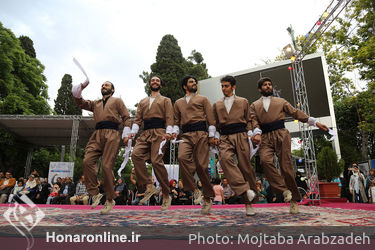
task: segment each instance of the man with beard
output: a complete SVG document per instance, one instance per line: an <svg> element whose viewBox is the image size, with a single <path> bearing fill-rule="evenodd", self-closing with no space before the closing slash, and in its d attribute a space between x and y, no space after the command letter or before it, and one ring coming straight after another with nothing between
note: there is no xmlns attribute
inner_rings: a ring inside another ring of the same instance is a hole
<svg viewBox="0 0 375 250"><path fill-rule="evenodd" d="M94 119L96 123L95 130L91 136L87 145L83 162L83 174L85 177L85 183L89 194L92 198L92 209L98 205L103 195L99 193L98 184L98 168L97 161L101 155L102 170L104 183L104 188L106 195L106 201L104 206L101 211L101 214L106 214L111 211L115 204L114 179L113 170L121 140L118 130L120 124L122 123L124 127L123 136L125 145L127 142L127 137L130 131L131 122L128 110L123 102L120 98L112 97L115 90L114 85L108 81L104 82L101 87L102 99L94 101L84 100L81 95L82 91L89 83L88 81L85 83L73 86L72 91L75 103L81 108L93 112Z"/></svg>
<svg viewBox="0 0 375 250"><path fill-rule="evenodd" d="M252 136L253 132L253 126L257 127L257 121L250 119L250 112L248 100L238 96L233 93L236 88L236 79L232 76L227 75L220 80L224 98L214 103L213 110L216 121L216 126L219 132L216 132L215 138L215 142L218 146L220 163L225 175L228 179L230 186L237 195L243 195L246 206L246 215L251 216L255 215L254 209L252 208L251 203L257 196L257 189L254 170L250 162L250 148L248 140L248 136ZM256 127L254 132L259 141L261 131ZM236 153L238 164L235 163L233 158Z"/></svg>
<svg viewBox="0 0 375 250"><path fill-rule="evenodd" d="M194 200L195 204L199 204L201 200L201 195L196 185L194 177L196 171L203 187L204 202L202 206L201 213L206 214L210 211L212 203L210 198L215 196L210 182L208 170L209 152L209 144L214 146L214 136L216 131L214 118L211 105L207 97L196 94L198 81L195 77L189 76L185 76L181 82L182 88L186 94L185 97L178 99L174 105L174 117L175 121L173 129L173 137L176 138L179 133L179 127L182 131L181 139L184 141L179 145L178 152L178 159L185 191L194 191ZM207 132L207 123L209 127Z"/></svg>
<svg viewBox="0 0 375 250"><path fill-rule="evenodd" d="M132 153L132 162L133 160L138 185L147 185L144 197L140 202L140 206L154 195L154 194L158 192L152 181L151 177L147 170L145 162L150 157L153 169L162 189L163 199L161 210L164 211L170 207L171 203L171 198L169 195L170 188L169 190L168 174L164 165L163 159L163 155L159 153L159 148L162 141L170 139L172 133L173 119L173 107L170 99L161 95L160 90L162 83L162 79L158 76L154 76L150 79L149 83L151 91L151 95L143 99L139 102L136 115L129 138L133 140L143 122L144 130L138 138Z"/></svg>
<svg viewBox="0 0 375 250"><path fill-rule="evenodd" d="M275 194L282 193L284 198L284 202L290 202L290 213L295 214L299 212L297 202L302 199L298 190L294 176L293 167L291 160L291 137L289 132L285 127L284 122L286 114L301 122L307 123L311 126L315 126L323 130L328 131L328 127L316 121L316 119L307 115L300 110L295 108L288 102L282 98L272 96L273 92L272 80L266 76L258 80L258 91L262 94L261 98L251 104L250 108L251 118L257 121L262 131L261 144L259 149L260 161L266 176ZM274 153L276 153L280 166L280 173L274 164ZM260 143L259 138L254 138L254 143Z"/></svg>

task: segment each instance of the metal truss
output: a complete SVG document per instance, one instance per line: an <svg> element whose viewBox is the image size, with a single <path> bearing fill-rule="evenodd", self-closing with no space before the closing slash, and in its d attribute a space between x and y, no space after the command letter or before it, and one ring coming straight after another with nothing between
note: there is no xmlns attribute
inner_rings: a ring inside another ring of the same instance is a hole
<svg viewBox="0 0 375 250"><path fill-rule="evenodd" d="M79 125L81 118L80 116L75 116L73 120L72 130L70 148L69 161L73 163L76 157L76 149L78 138L78 133Z"/></svg>
<svg viewBox="0 0 375 250"><path fill-rule="evenodd" d="M294 92L293 93L295 103L297 107L309 116L310 114L305 80L302 60L308 51L347 6L351 0L332 0L331 2L324 12L306 35L301 44L301 48L295 52L295 59L292 63L291 78ZM305 173L307 174L309 191L308 193L309 199L311 205L320 205L320 195L315 152L312 129L305 123L299 123L299 127L302 147L304 151L305 169Z"/></svg>
<svg viewBox="0 0 375 250"><path fill-rule="evenodd" d="M301 44L301 48L297 50L296 58L301 60L305 56L307 52L316 42L327 29L335 20L338 16L347 6L352 0L332 0L329 5L317 21L306 35L304 39Z"/></svg>
<svg viewBox="0 0 375 250"><path fill-rule="evenodd" d="M302 147L304 152L305 172L307 174L309 191L308 193L310 204L315 205L320 205L320 195L317 170L315 153L313 137L312 131L308 124L299 122L299 127ZM309 116L310 114L305 82L304 75L302 60L296 60L292 65L291 78L294 91L293 93L295 102L297 107L298 108Z"/></svg>

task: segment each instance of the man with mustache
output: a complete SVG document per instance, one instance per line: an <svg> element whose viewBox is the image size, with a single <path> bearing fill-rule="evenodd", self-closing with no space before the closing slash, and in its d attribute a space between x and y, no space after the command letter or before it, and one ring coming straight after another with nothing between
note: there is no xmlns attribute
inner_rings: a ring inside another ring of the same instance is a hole
<svg viewBox="0 0 375 250"><path fill-rule="evenodd" d="M284 121L287 115L301 122L307 123L311 126L315 126L323 130L328 131L328 127L316 121L316 119L307 115L300 110L295 108L288 102L285 99L273 96L273 87L271 78L267 77L263 77L258 80L258 91L261 93L262 97L251 104L250 108L251 118L257 121L262 131L261 144L259 149L260 161L266 176L274 192L283 194L284 202L290 202L290 214L296 214L299 212L297 202L302 200L295 181L293 167L291 160L291 137L289 131L285 128ZM280 166L280 173L274 164L274 152L277 155ZM259 138L254 138L254 143L260 143Z"/></svg>
<svg viewBox="0 0 375 250"><path fill-rule="evenodd" d="M214 117L211 105L207 97L196 94L198 81L194 76L185 76L181 82L181 86L186 95L175 102L174 107L174 118L173 137L176 138L179 133L180 127L182 131L181 139L184 141L179 145L178 152L178 159L185 191L194 191L194 200L195 204L199 204L201 195L195 183L194 174L197 173L203 187L204 202L202 206L201 213L206 214L210 211L212 203L210 198L215 196L210 182L208 170L209 152L209 144L214 146L214 137L216 130Z"/></svg>
<svg viewBox="0 0 375 250"><path fill-rule="evenodd" d="M162 79L158 76L154 76L150 79L149 83L151 91L151 95L143 99L139 102L136 115L129 138L133 140L143 122L144 130L138 138L132 153L132 160L134 164L138 185L146 185L146 189L144 197L139 204L141 205L158 192L152 181L151 177L147 170L145 162L150 156L153 169L162 189L163 199L161 210L164 211L170 207L171 201L168 177L168 173L164 165L163 158L163 154L159 154L160 143L164 140L169 140L172 134L173 118L173 107L170 98L161 95L160 91L162 84Z"/></svg>
<svg viewBox="0 0 375 250"><path fill-rule="evenodd" d="M248 136L252 136L253 128L258 125L255 120L250 120L250 110L248 100L234 94L236 87L236 79L232 76L227 75L221 79L221 86L224 98L214 103L213 110L216 121L216 126L219 132L216 132L215 138L215 142L218 146L220 164L224 171L225 175L228 179L230 186L237 195L243 195L246 206L246 216L252 216L256 214L250 203L257 197L257 189L254 170L250 162L250 148L248 140ZM261 131L256 127L254 132L259 141ZM239 164L235 164L233 157L235 153Z"/></svg>
<svg viewBox="0 0 375 250"><path fill-rule="evenodd" d="M101 210L101 214L107 214L111 211L115 204L114 179L113 170L118 152L121 138L118 131L120 123L124 125L123 136L125 145L130 131L131 120L127 109L121 98L112 97L115 90L114 85L108 81L104 82L101 87L102 99L93 101L83 99L81 95L82 91L89 83L87 80L85 83L73 86L72 91L74 102L81 108L93 112L94 119L96 123L95 130L91 136L87 144L83 164L83 173L85 180L87 191L92 198L92 209L98 206L103 195L99 193L98 184L98 168L97 161L102 156L102 171L104 183L104 188L106 195L106 202Z"/></svg>

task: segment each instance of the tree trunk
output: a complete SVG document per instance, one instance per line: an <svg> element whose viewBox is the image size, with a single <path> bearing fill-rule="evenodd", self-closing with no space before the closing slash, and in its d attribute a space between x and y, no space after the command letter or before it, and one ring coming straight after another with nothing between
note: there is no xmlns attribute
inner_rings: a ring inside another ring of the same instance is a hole
<svg viewBox="0 0 375 250"><path fill-rule="evenodd" d="M367 131L361 130L362 139L361 148L361 160L363 161L368 160L368 148L369 132Z"/></svg>

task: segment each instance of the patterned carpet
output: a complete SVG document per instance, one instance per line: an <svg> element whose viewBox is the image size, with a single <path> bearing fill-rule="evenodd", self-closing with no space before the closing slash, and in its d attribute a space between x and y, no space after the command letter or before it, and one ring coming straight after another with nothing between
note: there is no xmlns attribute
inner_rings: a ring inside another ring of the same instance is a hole
<svg viewBox="0 0 375 250"><path fill-rule="evenodd" d="M189 209L171 209L166 212L162 212L158 210L126 209L115 209L108 215L101 215L99 209L92 210L88 209L68 209L52 207L44 207L38 208L45 213L45 217L38 223L38 226L112 226L120 227L139 226L168 226L172 225L201 226L305 226L375 226L375 211L370 211L324 207L300 206L300 213L296 215L289 214L289 207L285 206L275 207L256 207L256 215L252 217L245 216L245 207L229 207L219 208L218 206L205 216L201 216L199 208ZM9 225L8 221L2 216L0 218L0 226ZM6 206L0 206L0 213L2 214L10 207Z"/></svg>

